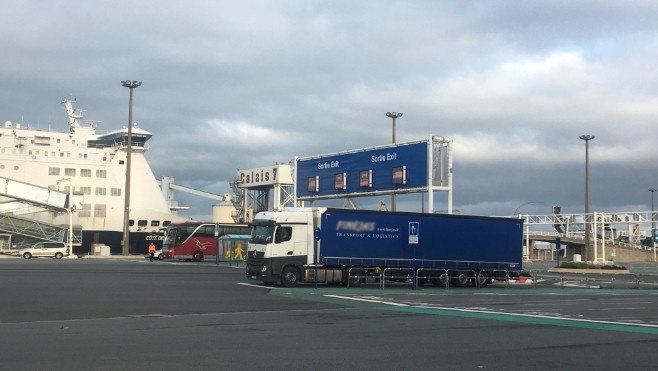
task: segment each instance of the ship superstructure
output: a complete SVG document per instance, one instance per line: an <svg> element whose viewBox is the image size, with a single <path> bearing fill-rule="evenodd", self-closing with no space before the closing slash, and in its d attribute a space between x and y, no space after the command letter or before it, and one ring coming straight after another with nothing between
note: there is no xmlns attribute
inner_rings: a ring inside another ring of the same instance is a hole
<svg viewBox="0 0 658 371"><path fill-rule="evenodd" d="M61 191L68 191L72 185L72 191L84 195L84 202L81 209L74 212L74 223L82 228L82 244L74 248L77 254L90 252L94 243L110 246L112 253L120 253L123 228L128 128L124 128L103 134L96 133L98 122L84 121L84 111L74 109L72 99L64 99L63 104L67 112L69 132L59 132L32 128L28 125L6 121L0 130L0 176L15 180ZM145 252L148 244L152 241L159 245L159 230L170 223L180 222L186 220L172 213L144 155L148 148L146 143L153 135L135 125L131 128L132 134L131 152L130 249L133 253ZM4 208L2 212L55 224L68 224L68 215L51 211L36 210L28 205L18 207Z"/></svg>

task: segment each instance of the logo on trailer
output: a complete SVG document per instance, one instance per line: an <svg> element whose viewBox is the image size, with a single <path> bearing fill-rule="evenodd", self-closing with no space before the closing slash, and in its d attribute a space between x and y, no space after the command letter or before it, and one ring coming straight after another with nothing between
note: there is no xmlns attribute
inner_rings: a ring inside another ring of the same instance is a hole
<svg viewBox="0 0 658 371"><path fill-rule="evenodd" d="M349 221L339 220L336 226L336 230L339 231L344 230L342 231L365 232L370 232L375 231L376 223L371 221L367 222L357 220L353 221Z"/></svg>

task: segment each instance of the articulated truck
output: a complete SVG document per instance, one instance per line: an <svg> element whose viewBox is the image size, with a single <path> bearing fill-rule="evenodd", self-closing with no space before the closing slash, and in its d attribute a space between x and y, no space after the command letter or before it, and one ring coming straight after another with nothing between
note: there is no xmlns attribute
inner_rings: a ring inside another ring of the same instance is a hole
<svg viewBox="0 0 658 371"><path fill-rule="evenodd" d="M372 276L378 279L395 276L395 271L407 277L410 271L419 283L431 282L437 285L484 286L494 278L522 269L522 243L523 219L493 217L403 212L385 212L312 207L314 208L287 208L282 211L259 212L254 218L247 256L246 279L262 281L266 284L280 283L287 287L314 282L355 286Z"/></svg>

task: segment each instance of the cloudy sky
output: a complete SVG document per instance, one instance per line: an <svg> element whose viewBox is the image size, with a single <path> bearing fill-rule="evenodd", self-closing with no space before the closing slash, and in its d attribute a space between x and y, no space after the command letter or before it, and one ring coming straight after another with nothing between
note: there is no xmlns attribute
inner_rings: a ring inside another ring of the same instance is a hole
<svg viewBox="0 0 658 371"><path fill-rule="evenodd" d="M65 131L67 127L61 99L72 94L91 119L103 121L100 129L116 129L127 122L128 92L119 82L126 79L144 82L135 92L133 120L153 134L148 157L156 177L173 176L177 183L219 194L226 193L237 170L288 162L293 158L388 144L391 140L391 120L384 115L388 110L405 113L396 123L398 142L428 138L430 134L454 138L454 208L463 214L510 215L514 212L548 214L552 205L561 205L564 213L584 212L585 144L578 135L596 135L590 143L590 207L592 211L646 211L652 209L649 188L658 188L658 4L654 1L557 0L547 1L186 1L39 1L1 0L3 17L0 27L0 118ZM177 193L180 202L194 207L186 215L204 219L214 201ZM398 209L420 211L420 195L399 197ZM354 200L361 208L376 208L380 198ZM445 209L446 193L436 192L435 210Z"/></svg>

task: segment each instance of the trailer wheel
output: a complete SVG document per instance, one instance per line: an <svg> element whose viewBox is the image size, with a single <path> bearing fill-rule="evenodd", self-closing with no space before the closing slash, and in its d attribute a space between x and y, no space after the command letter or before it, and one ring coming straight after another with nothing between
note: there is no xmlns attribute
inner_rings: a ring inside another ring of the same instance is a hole
<svg viewBox="0 0 658 371"><path fill-rule="evenodd" d="M472 283L470 282L472 281L471 276L469 272L463 271L458 271L455 273L457 273L455 277L454 278L455 285L458 287L465 287Z"/></svg>
<svg viewBox="0 0 658 371"><path fill-rule="evenodd" d="M478 287L483 288L487 286L488 282L489 279L486 271L482 271L478 272L476 277L473 281L473 283L474 287Z"/></svg>
<svg viewBox="0 0 658 371"><path fill-rule="evenodd" d="M300 276L300 272L294 267L288 267L283 270L281 277L281 282L284 287L295 287L299 282Z"/></svg>
<svg viewBox="0 0 658 371"><path fill-rule="evenodd" d="M343 275L344 273L343 280L343 285L349 287L355 287L359 286L362 282L362 278L360 276L364 275L361 269L352 269L351 271L351 275L350 276L350 271L349 269L345 269Z"/></svg>
<svg viewBox="0 0 658 371"><path fill-rule="evenodd" d="M440 287L445 287L449 285L449 278L448 273L444 272L439 275L439 278L435 278L431 281L435 286Z"/></svg>

